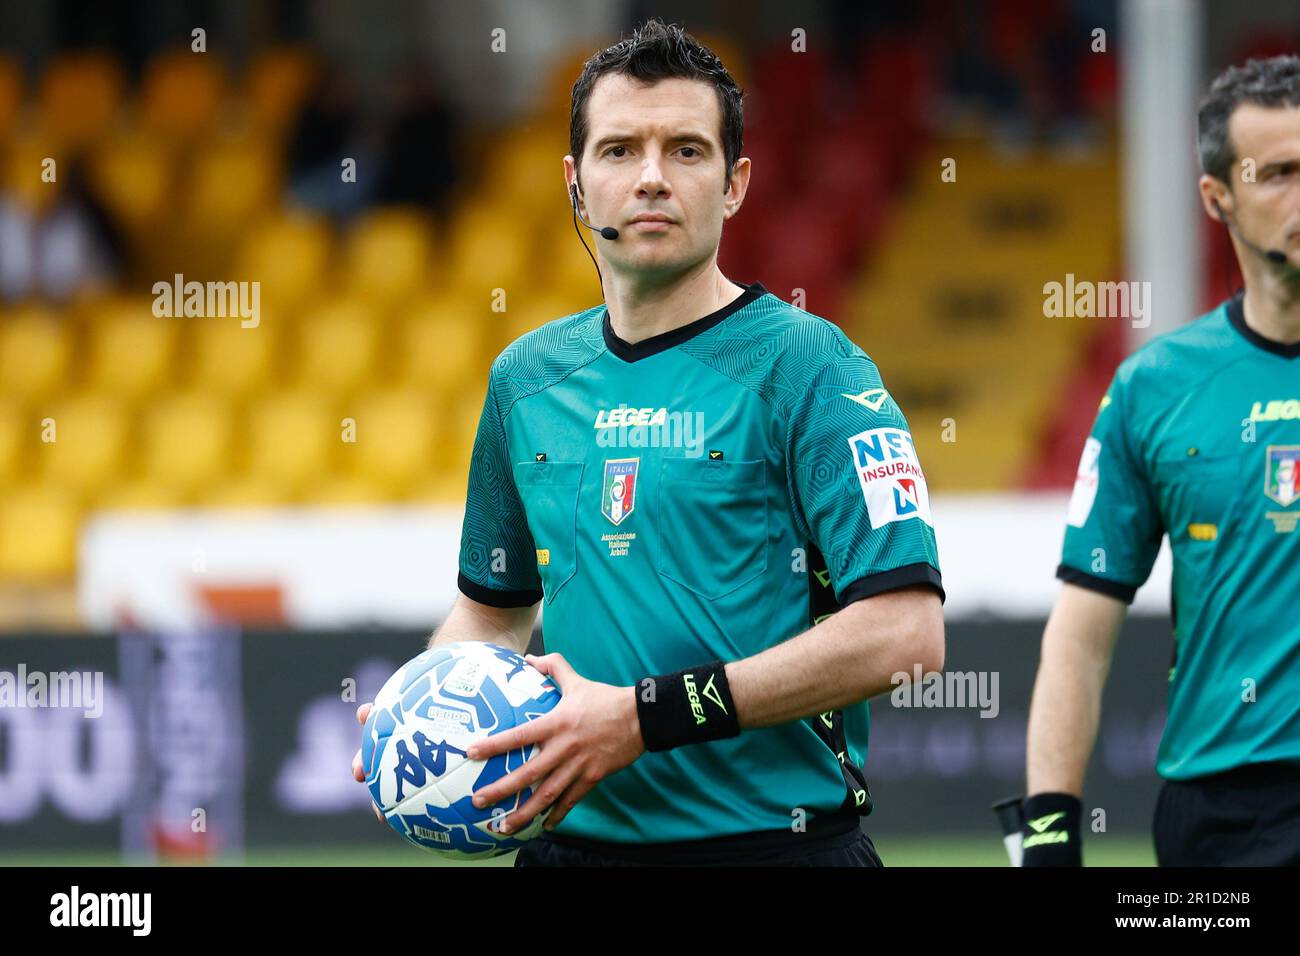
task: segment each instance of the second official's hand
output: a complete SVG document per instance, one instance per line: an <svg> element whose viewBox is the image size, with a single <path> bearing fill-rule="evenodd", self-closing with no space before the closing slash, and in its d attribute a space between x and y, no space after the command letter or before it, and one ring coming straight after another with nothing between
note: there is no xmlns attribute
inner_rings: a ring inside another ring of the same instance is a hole
<svg viewBox="0 0 1300 956"><path fill-rule="evenodd" d="M558 683L563 698L546 716L479 741L468 749L470 759L481 760L534 743L541 748L524 766L474 793L475 806L490 806L533 785L535 790L522 807L506 816L501 832L516 832L549 806L554 807L544 826L551 830L601 779L633 763L645 750L637 714L635 687L619 687L583 679L560 654L554 653L538 657L528 654L525 660Z"/></svg>

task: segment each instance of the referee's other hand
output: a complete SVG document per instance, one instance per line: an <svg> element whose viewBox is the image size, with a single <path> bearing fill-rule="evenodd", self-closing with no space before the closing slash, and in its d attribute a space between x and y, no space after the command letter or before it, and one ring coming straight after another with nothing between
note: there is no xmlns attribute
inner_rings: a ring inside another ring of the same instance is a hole
<svg viewBox="0 0 1300 956"><path fill-rule="evenodd" d="M364 783L366 778L362 763L361 749L359 747L352 761L352 775L356 781ZM364 726L372 707L372 702L367 702L360 705L355 712L359 724ZM386 822L382 813L372 800L372 809L376 817L382 822Z"/></svg>

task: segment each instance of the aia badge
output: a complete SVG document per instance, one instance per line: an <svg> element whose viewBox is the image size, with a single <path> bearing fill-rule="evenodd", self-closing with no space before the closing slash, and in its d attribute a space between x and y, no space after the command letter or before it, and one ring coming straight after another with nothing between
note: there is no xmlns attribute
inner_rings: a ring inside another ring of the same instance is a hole
<svg viewBox="0 0 1300 956"><path fill-rule="evenodd" d="M636 501L636 482L639 463L639 458L605 460L602 499L602 513L615 525L619 525L634 509Z"/></svg>
<svg viewBox="0 0 1300 956"><path fill-rule="evenodd" d="M1300 471L1300 445L1287 445L1285 446L1268 446L1266 450L1265 489L1266 496L1284 507L1288 507L1300 497L1300 491L1297 487L1297 478Z"/></svg>

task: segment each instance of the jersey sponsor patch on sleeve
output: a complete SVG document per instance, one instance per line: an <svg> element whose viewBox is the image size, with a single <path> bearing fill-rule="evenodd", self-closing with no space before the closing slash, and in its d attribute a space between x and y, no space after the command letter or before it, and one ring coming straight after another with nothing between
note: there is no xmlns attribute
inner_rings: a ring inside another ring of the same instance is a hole
<svg viewBox="0 0 1300 956"><path fill-rule="evenodd" d="M917 517L933 527L928 497L928 490L911 435L904 428L884 427L865 431L848 438L855 468L865 499L871 524L874 528Z"/></svg>
<svg viewBox="0 0 1300 956"><path fill-rule="evenodd" d="M1099 459L1102 447L1100 442L1092 437L1088 437L1085 442L1068 508L1067 525L1080 528L1086 524L1096 498L1099 481Z"/></svg>

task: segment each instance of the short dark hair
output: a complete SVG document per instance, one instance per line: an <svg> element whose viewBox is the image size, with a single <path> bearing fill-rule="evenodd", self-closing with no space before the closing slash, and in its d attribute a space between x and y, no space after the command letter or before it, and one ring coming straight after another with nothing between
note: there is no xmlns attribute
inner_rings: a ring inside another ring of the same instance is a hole
<svg viewBox="0 0 1300 956"><path fill-rule="evenodd" d="M572 90L570 125L570 150L575 162L575 170L579 168L589 130L586 107L596 83L602 76L614 74L626 75L648 85L669 78L682 78L710 83L715 89L720 103L721 121L721 138L728 178L740 156L743 144L743 91L739 88L719 57L678 25L664 23L660 18L652 18L633 30L632 35L588 58Z"/></svg>
<svg viewBox="0 0 1300 956"><path fill-rule="evenodd" d="M1244 66L1228 68L1217 76L1199 107L1198 118L1198 150L1202 171L1232 186L1231 170L1237 160L1229 135L1229 121L1236 108L1244 103L1273 108L1300 106L1300 57L1288 54L1265 59L1251 59Z"/></svg>

